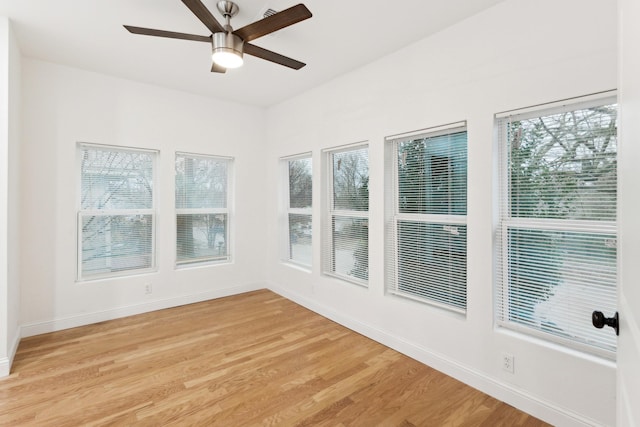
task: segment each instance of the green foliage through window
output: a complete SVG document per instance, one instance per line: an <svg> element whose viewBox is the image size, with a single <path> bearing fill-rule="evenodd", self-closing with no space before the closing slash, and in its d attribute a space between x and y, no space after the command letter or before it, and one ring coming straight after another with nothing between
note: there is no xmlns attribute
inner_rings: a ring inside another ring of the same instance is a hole
<svg viewBox="0 0 640 427"><path fill-rule="evenodd" d="M616 184L617 122L615 105L601 106L511 122L507 125L510 151L509 162L511 217L574 219L572 220L614 220L616 212Z"/></svg>
<svg viewBox="0 0 640 427"><path fill-rule="evenodd" d="M616 270L617 256L616 216L617 208L617 107L614 103L552 112L513 120L503 119L507 185L502 194L506 202L503 209L501 231L501 255L504 278L499 293L499 318L569 342L610 351L615 350L615 338L591 326L591 312L597 309L615 313L617 274Z"/></svg>
<svg viewBox="0 0 640 427"><path fill-rule="evenodd" d="M393 187L395 201L392 239L393 251L389 250L389 275L387 287L392 293L440 305L458 311L465 311L467 302L466 288L467 274L467 228L466 224L467 202L467 132L459 127L408 139L392 140L395 156L392 176L396 177Z"/></svg>
<svg viewBox="0 0 640 427"><path fill-rule="evenodd" d="M177 153L175 161L175 192L176 214L176 264L189 264L216 261L224 261L229 259L229 181L230 159L209 156Z"/></svg>

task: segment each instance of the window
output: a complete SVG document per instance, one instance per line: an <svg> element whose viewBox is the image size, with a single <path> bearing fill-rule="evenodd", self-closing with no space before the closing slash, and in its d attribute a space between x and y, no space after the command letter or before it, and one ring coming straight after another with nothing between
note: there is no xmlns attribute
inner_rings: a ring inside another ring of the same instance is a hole
<svg viewBox="0 0 640 427"><path fill-rule="evenodd" d="M228 158L182 153L177 153L175 165L176 231L176 264L183 265L210 262L221 262L230 260L229 243L229 222L230 188L229 181L232 159Z"/></svg>
<svg viewBox="0 0 640 427"><path fill-rule="evenodd" d="M611 315L616 311L617 253L616 212L616 144L617 110L614 99L607 99L519 114L507 115L498 118L502 164L501 193L502 206L498 233L499 255L497 319L501 326L519 330L572 347L611 356L616 349L616 337L611 331L594 329L591 323L592 310L600 310Z"/></svg>
<svg viewBox="0 0 640 427"><path fill-rule="evenodd" d="M389 293L444 307L451 310L464 313L466 309L467 209L467 138L465 122L427 130L423 133L387 138L387 201L386 286Z"/></svg>
<svg viewBox="0 0 640 427"><path fill-rule="evenodd" d="M333 275L363 285L367 286L369 269L368 260L368 217L369 201L368 184L369 180L368 149L367 145L360 145L325 152L328 169L328 204L328 216L324 228L324 234L323 273Z"/></svg>
<svg viewBox="0 0 640 427"><path fill-rule="evenodd" d="M78 145L80 156L80 194L78 218L78 278L81 280L148 271L155 267L154 237L155 233L154 170L156 152L85 144Z"/></svg>
<svg viewBox="0 0 640 427"><path fill-rule="evenodd" d="M310 268L312 264L312 157L308 154L292 158L287 158L282 160L286 181L285 214L285 240L284 259Z"/></svg>

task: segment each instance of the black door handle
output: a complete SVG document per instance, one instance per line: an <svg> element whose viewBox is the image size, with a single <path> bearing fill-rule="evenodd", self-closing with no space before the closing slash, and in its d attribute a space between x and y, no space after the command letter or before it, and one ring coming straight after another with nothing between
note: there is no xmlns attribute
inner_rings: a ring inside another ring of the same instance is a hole
<svg viewBox="0 0 640 427"><path fill-rule="evenodd" d="M616 335L619 335L619 316L617 311L614 316L615 317L607 318L601 311L594 311L592 314L592 322L593 326L600 329L604 327L605 325L614 328Z"/></svg>

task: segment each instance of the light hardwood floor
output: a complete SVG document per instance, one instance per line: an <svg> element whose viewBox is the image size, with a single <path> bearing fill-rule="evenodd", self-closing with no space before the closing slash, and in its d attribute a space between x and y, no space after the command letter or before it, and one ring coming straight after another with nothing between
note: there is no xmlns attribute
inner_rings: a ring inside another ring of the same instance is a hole
<svg viewBox="0 0 640 427"><path fill-rule="evenodd" d="M164 426L175 425L241 426L542 426L546 424L397 352L347 329L269 291L249 293L130 317L23 339L17 353L11 375L0 381L0 425L22 426L133 425Z"/></svg>

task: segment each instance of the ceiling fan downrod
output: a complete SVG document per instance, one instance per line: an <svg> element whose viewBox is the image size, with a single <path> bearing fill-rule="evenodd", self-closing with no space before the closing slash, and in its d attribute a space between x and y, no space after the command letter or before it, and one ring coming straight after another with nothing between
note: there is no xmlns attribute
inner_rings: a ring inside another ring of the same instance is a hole
<svg viewBox="0 0 640 427"><path fill-rule="evenodd" d="M226 20L225 29L229 33L233 31L230 22L231 18L235 16L239 11L239 6L235 3L231 1L226 0L222 0L217 2L217 8Z"/></svg>

